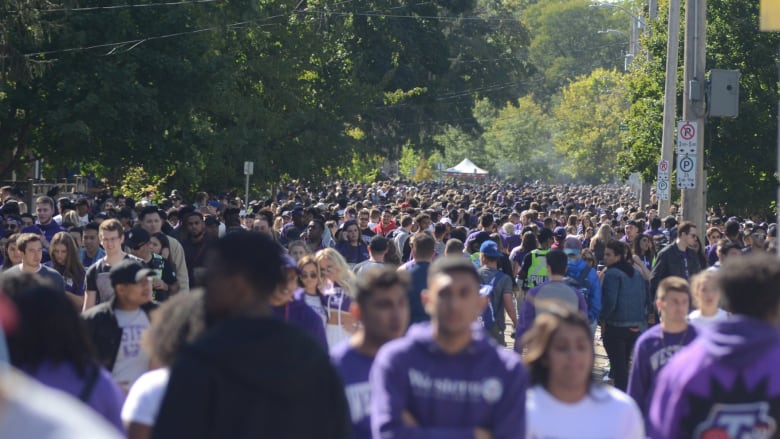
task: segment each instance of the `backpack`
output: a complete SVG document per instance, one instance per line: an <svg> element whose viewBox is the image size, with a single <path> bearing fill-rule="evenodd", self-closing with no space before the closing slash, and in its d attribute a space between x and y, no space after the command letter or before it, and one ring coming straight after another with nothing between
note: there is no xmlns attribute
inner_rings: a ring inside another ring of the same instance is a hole
<svg viewBox="0 0 780 439"><path fill-rule="evenodd" d="M588 278L588 277L593 267L587 266L580 273L576 278L567 276L564 280L566 284L576 291L580 293L585 299L587 303L590 295L591 283Z"/></svg>
<svg viewBox="0 0 780 439"><path fill-rule="evenodd" d="M499 270L488 284L484 284L480 286L480 296L488 298L488 304L483 313L478 319L478 320L482 325L485 330L490 331L494 327L496 322L495 315L495 308L493 302L493 290L497 281L503 273Z"/></svg>

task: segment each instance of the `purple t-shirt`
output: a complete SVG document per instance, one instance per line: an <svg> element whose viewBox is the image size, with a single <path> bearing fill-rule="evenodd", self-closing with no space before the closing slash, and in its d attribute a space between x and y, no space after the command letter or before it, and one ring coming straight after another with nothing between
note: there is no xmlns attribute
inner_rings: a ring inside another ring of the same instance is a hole
<svg viewBox="0 0 780 439"><path fill-rule="evenodd" d="M101 367L97 366L99 370L95 383L86 403L106 420L124 434L124 428L120 415L124 397L122 392L112 379L111 374ZM79 377L74 367L69 363L59 363L43 362L33 374L31 368L21 367L20 369L40 382L45 385L63 391L78 399L84 389L89 371L85 377Z"/></svg>
<svg viewBox="0 0 780 439"><path fill-rule="evenodd" d="M690 324L685 331L678 333L664 333L661 338L661 325L655 325L643 333L637 340L634 346L633 361L628 383L627 392L636 402L645 418L648 416L652 394L657 375L672 357L676 353L685 346L691 343L698 335L696 328Z"/></svg>
<svg viewBox="0 0 780 439"><path fill-rule="evenodd" d="M370 410L370 396L369 373L374 359L359 352L350 345L348 340L333 348L330 353L332 362L336 368L345 386L345 392L349 408L353 434L352 439L371 439Z"/></svg>
<svg viewBox="0 0 780 439"><path fill-rule="evenodd" d="M465 438L472 439L474 428L479 427L489 430L494 438L525 438L525 402L527 375L518 355L497 345L478 323L472 324L472 340L469 346L454 355L443 351L435 341L431 324L426 322L413 325L404 337L388 342L379 350L370 373L371 403L371 423L373 436L387 439L420 437L458 439ZM416 420L417 427L408 427L401 418L405 410Z"/></svg>
<svg viewBox="0 0 780 439"><path fill-rule="evenodd" d="M703 330L694 342L674 356L658 376L650 410L650 422L653 428L653 437L667 439L690 438L718 438L777 437L780 412L780 330L766 322L734 314L729 320L718 322L709 330Z"/></svg>
<svg viewBox="0 0 780 439"><path fill-rule="evenodd" d="M323 348L327 349L327 341L322 319L317 313L302 300L294 299L286 304L273 307L272 311L275 317L302 329L319 343Z"/></svg>

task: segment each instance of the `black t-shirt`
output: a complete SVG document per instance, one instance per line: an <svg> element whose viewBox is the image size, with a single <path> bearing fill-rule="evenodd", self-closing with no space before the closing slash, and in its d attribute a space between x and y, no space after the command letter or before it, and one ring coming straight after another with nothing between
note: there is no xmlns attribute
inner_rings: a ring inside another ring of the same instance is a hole
<svg viewBox="0 0 780 439"><path fill-rule="evenodd" d="M86 291L96 291L95 305L113 300L114 296L114 290L110 280L109 273L112 266L107 263L104 257L92 265L87 269L85 277L86 281ZM148 266L141 259L126 253L123 260L129 259L137 261L146 266Z"/></svg>
<svg viewBox="0 0 780 439"><path fill-rule="evenodd" d="M173 284L177 281L176 274L171 263L167 262L163 257L157 254L152 254L152 257L146 265L155 272L155 276L159 278L169 286ZM167 290L154 289L153 291L155 300L159 302L167 300L169 296L169 291Z"/></svg>

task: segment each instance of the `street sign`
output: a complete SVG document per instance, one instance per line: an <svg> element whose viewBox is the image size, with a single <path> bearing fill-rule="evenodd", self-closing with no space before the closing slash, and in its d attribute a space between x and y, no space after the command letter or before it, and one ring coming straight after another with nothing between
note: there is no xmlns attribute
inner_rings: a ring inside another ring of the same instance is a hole
<svg viewBox="0 0 780 439"><path fill-rule="evenodd" d="M629 126L626 124L620 124L619 127L619 131L629 131Z"/></svg>
<svg viewBox="0 0 780 439"><path fill-rule="evenodd" d="M698 145L698 130L696 121L680 121L678 124L677 149L678 155L684 155L686 154L696 156Z"/></svg>
<svg viewBox="0 0 780 439"><path fill-rule="evenodd" d="M699 149L699 132L696 122L681 121L677 123L677 154L689 154L695 156L696 154L696 150Z"/></svg>
<svg viewBox="0 0 780 439"><path fill-rule="evenodd" d="M670 178L670 165L669 161L665 160L661 160L658 165L657 184L656 192L658 200L670 200L670 186L669 182Z"/></svg>
<svg viewBox="0 0 780 439"><path fill-rule="evenodd" d="M244 174L247 176L253 175L253 170L254 162L250 161L245 161L244 164Z"/></svg>
<svg viewBox="0 0 780 439"><path fill-rule="evenodd" d="M678 154L677 163L677 187L681 189L694 189L696 185L696 155Z"/></svg>

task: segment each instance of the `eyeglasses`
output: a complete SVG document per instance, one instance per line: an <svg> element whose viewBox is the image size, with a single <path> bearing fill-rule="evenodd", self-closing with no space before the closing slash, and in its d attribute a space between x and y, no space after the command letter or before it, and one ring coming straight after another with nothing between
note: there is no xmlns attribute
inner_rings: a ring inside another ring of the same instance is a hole
<svg viewBox="0 0 780 439"><path fill-rule="evenodd" d="M762 240L766 238L766 235L764 234L755 233L751 234L751 237L756 238Z"/></svg>
<svg viewBox="0 0 780 439"><path fill-rule="evenodd" d="M312 279L316 279L318 276L319 275L315 272L304 272L300 275L301 279L305 279L307 278Z"/></svg>
<svg viewBox="0 0 780 439"><path fill-rule="evenodd" d="M321 274L329 274L333 272L333 268L331 267L327 267L329 268L321 268L320 271Z"/></svg>
<svg viewBox="0 0 780 439"><path fill-rule="evenodd" d="M362 221L369 221L369 218L367 217L360 217L359 220Z"/></svg>

